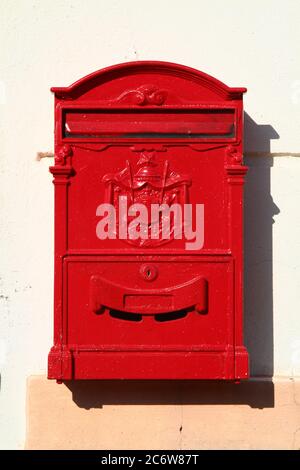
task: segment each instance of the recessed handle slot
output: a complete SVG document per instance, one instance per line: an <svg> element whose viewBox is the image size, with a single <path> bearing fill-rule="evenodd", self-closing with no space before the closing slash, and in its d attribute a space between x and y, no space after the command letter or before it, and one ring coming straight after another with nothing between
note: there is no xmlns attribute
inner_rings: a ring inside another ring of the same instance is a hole
<svg viewBox="0 0 300 470"><path fill-rule="evenodd" d="M90 309L96 313L104 312L105 308L113 310L145 315L152 315L183 310L193 306L198 313L205 313L208 308L208 284L207 280L200 276L182 284L159 289L136 289L114 283L98 275L93 275L90 280Z"/></svg>

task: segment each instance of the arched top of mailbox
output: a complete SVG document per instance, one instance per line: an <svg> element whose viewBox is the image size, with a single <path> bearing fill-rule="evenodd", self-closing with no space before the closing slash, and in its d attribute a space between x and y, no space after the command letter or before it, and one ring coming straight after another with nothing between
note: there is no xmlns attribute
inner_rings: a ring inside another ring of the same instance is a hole
<svg viewBox="0 0 300 470"><path fill-rule="evenodd" d="M186 105L206 102L240 100L247 88L235 88L229 87L215 78L205 73L189 67L177 64L159 61L136 61L116 65L99 70L84 77L67 87L54 87L50 90L55 93L56 98L62 100L77 100L81 102L102 102L106 105L135 106L150 106L154 107L168 105Z"/></svg>

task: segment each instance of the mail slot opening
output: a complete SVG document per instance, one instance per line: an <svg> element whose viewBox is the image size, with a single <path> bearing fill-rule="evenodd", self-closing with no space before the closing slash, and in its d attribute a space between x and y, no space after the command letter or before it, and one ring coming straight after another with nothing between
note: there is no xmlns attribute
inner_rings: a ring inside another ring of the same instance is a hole
<svg viewBox="0 0 300 470"><path fill-rule="evenodd" d="M180 320L186 317L188 313L192 311L192 309L182 309L182 310L171 312L167 312L153 315L154 320L162 323L176 320ZM121 311L113 309L109 309L109 315L113 318L119 320L137 322L141 322L143 319L143 315L138 313L134 313Z"/></svg>
<svg viewBox="0 0 300 470"><path fill-rule="evenodd" d="M233 109L192 109L185 111L174 110L146 111L112 110L108 111L94 110L67 110L64 114L64 129L63 133L65 138L79 138L117 139L159 138L191 139L208 138L233 138L235 135L235 113Z"/></svg>
<svg viewBox="0 0 300 470"><path fill-rule="evenodd" d="M111 309L109 313L111 317L117 319L121 320L138 322L142 321L142 315L140 314L133 313L129 312L125 312Z"/></svg>
<svg viewBox="0 0 300 470"><path fill-rule="evenodd" d="M158 314L157 314L154 316L156 321L159 322L166 322L170 321L179 320L185 318L188 314L190 310L189 309L185 309L183 310L177 311Z"/></svg>

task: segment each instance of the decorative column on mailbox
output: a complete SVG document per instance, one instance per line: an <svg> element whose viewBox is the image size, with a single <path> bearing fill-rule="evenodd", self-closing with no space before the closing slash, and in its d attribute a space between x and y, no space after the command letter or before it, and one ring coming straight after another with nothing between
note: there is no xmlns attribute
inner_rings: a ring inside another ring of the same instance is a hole
<svg viewBox="0 0 300 470"><path fill-rule="evenodd" d="M67 88L51 88L55 95L55 165L49 169L54 176L55 194L55 254L54 345L49 354L48 378L60 381L74 379L243 379L248 378L248 355L243 343L243 186L247 169L242 163L243 125L243 94L246 88L231 88L202 72L180 65L162 62L140 61L113 66L88 75Z"/></svg>

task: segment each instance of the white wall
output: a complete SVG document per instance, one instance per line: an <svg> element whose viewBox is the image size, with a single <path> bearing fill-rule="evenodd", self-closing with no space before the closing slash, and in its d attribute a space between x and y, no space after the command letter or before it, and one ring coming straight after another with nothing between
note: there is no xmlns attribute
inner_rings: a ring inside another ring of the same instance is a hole
<svg viewBox="0 0 300 470"><path fill-rule="evenodd" d="M300 4L297 0L207 1L151 0L2 0L0 33L1 53L0 91L1 127L0 141L2 210L1 225L1 314L0 318L1 416L0 446L4 448L23 448L25 432L25 404L26 376L45 372L48 352L52 341L53 227L53 189L48 171L49 159L36 162L36 152L53 149L53 99L49 90L50 86L68 85L82 76L105 66L130 60L151 59L174 61L197 68L215 76L231 86L247 86L249 91L245 98L247 141L246 150L266 154L247 158L250 169L246 194L246 338L252 358L252 369L255 374L300 375L299 266L300 225L299 220L299 194L300 158L287 154L300 152L300 35L299 24ZM271 159L270 152L279 152L283 155Z"/></svg>

